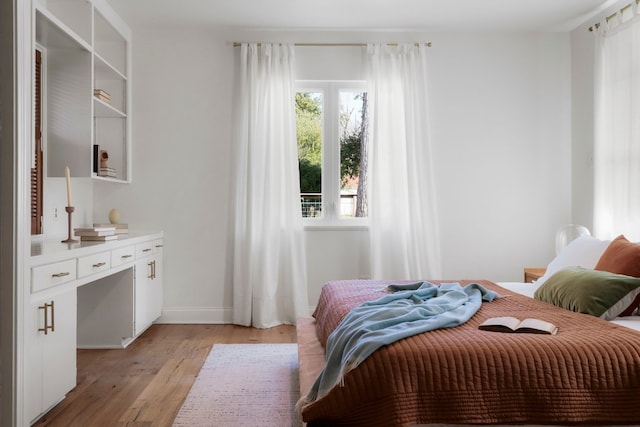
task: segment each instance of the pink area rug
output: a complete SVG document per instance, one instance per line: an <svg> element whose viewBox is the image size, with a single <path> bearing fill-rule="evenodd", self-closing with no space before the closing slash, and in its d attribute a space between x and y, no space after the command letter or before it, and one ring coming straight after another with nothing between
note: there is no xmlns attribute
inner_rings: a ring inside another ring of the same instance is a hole
<svg viewBox="0 0 640 427"><path fill-rule="evenodd" d="M297 344L215 344L205 362L174 422L173 426L199 426L234 427L239 426L268 427L303 426L300 418L294 409L299 396L299 384L297 350Z"/></svg>

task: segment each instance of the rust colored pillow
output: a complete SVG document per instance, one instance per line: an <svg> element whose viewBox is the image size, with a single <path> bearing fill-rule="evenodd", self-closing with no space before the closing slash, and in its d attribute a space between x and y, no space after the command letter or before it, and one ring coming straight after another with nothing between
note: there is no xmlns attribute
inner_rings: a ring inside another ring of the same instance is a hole
<svg viewBox="0 0 640 427"><path fill-rule="evenodd" d="M594 268L596 270L640 278L640 244L633 243L627 240L624 235L620 235L610 243L601 256L598 262ZM633 314L640 304L640 295L638 295L630 306L621 313L620 316L628 316Z"/></svg>
<svg viewBox="0 0 640 427"><path fill-rule="evenodd" d="M621 274L634 277L640 277L640 244L633 243L627 240L624 235L620 235L610 243L601 256L594 269L596 270L605 271L612 273Z"/></svg>

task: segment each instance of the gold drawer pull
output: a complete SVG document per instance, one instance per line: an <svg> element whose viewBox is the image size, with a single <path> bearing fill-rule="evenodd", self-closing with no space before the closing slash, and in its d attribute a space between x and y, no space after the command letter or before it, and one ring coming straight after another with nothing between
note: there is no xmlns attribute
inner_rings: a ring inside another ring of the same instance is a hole
<svg viewBox="0 0 640 427"><path fill-rule="evenodd" d="M37 308L44 311L44 327L37 330L40 332L44 332L45 335L47 335L49 331L53 332L55 331L54 320L55 322L54 306L54 302L52 299L51 303L45 303ZM48 314L50 309L51 316L51 322L49 325L49 318Z"/></svg>
<svg viewBox="0 0 640 427"><path fill-rule="evenodd" d="M155 272L156 274L155 265L156 264L155 260L152 261L148 263L149 270L149 274L147 277L147 278L154 279L156 278Z"/></svg>
<svg viewBox="0 0 640 427"><path fill-rule="evenodd" d="M66 276L70 275L70 272L59 272L61 273L56 273L52 274L52 276L53 278L57 278Z"/></svg>
<svg viewBox="0 0 640 427"><path fill-rule="evenodd" d="M126 255L122 255L121 258L124 259L130 258L134 255L128 254Z"/></svg>
<svg viewBox="0 0 640 427"><path fill-rule="evenodd" d="M105 263L107 262L98 262L100 263L93 264L94 269L95 268L99 268L107 264Z"/></svg>

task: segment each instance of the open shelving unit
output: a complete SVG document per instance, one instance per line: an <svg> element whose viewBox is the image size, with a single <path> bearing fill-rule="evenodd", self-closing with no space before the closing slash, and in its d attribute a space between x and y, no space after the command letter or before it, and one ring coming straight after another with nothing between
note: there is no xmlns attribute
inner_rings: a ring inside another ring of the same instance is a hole
<svg viewBox="0 0 640 427"><path fill-rule="evenodd" d="M43 137L45 156L45 177L63 177L65 166L70 168L72 176L85 177L114 182L128 183L131 179L131 47L131 32L129 28L104 0L35 0L36 45L43 50L44 62L44 97ZM95 159L95 145L108 153L107 167L116 175L109 177L102 176L99 172L100 162ZM93 95L96 88L108 93L108 98L100 98Z"/></svg>

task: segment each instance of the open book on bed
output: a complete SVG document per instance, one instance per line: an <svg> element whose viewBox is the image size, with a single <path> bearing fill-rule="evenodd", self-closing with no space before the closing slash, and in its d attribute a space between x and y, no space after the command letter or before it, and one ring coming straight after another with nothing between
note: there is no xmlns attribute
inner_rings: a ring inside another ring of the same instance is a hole
<svg viewBox="0 0 640 427"><path fill-rule="evenodd" d="M479 329L483 330L499 332L549 334L550 335L555 335L558 331L558 327L552 323L533 318L528 318L521 321L514 317L506 316L504 317L493 317L486 320L479 326Z"/></svg>

